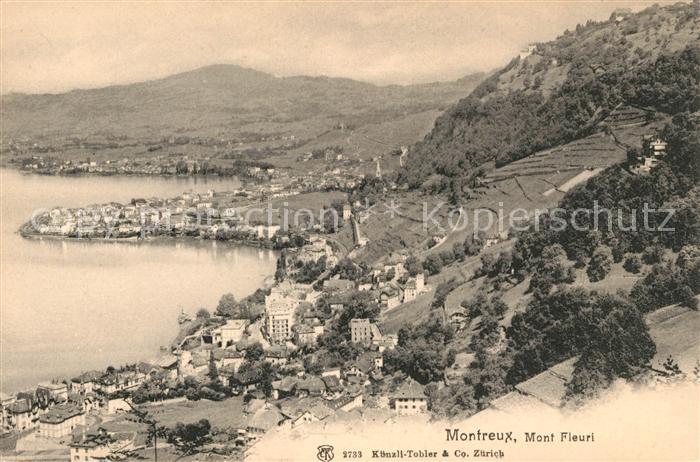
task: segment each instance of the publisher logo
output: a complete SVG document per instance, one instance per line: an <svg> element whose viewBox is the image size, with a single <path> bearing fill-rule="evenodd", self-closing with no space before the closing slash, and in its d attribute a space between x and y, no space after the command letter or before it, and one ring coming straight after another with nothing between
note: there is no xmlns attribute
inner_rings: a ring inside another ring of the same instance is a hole
<svg viewBox="0 0 700 462"><path fill-rule="evenodd" d="M329 445L322 445L318 447L317 459L322 462L330 462L334 457L333 450L333 446Z"/></svg>

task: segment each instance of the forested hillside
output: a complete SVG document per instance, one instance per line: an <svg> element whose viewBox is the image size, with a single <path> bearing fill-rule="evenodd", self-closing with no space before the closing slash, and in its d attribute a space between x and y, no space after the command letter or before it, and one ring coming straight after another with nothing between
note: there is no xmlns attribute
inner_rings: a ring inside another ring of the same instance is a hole
<svg viewBox="0 0 700 462"><path fill-rule="evenodd" d="M469 96L463 99L437 119L431 133L411 149L406 167L399 179L414 188L423 186L434 192L461 189L478 167L490 161L502 165L541 150L583 137L597 130L597 123L619 104L638 105L671 115L700 108L700 53L698 49L700 26L696 10L689 4L678 4L667 7L654 6L620 21L588 22L548 43L538 44L530 56L517 58L485 81Z"/></svg>

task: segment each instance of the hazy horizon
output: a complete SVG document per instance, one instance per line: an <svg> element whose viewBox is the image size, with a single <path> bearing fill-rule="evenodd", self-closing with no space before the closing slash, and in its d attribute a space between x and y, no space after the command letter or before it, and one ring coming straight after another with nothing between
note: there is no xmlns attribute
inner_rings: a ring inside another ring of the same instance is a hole
<svg viewBox="0 0 700 462"><path fill-rule="evenodd" d="M380 85L403 85L455 80L477 72L489 72L506 64L526 43L552 40L564 31L586 21L607 19L615 8L628 7L636 11L649 6L654 2L626 1L543 1L539 2L398 3L205 3L133 3L128 5L111 3L4 3L0 9L2 28L0 46L0 93L55 93L148 81L217 64L232 64L282 77L300 75L348 78Z"/></svg>

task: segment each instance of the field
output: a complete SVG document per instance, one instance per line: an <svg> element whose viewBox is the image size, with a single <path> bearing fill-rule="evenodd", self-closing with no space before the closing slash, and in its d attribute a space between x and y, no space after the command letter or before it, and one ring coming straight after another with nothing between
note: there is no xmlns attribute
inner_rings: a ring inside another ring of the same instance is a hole
<svg viewBox="0 0 700 462"><path fill-rule="evenodd" d="M650 327L650 333L657 347L657 352L652 362L652 367L657 367L671 355L683 371L690 374L700 359L700 312L673 305L662 308L647 316L647 322Z"/></svg>
<svg viewBox="0 0 700 462"><path fill-rule="evenodd" d="M161 425L170 427L179 422L186 423L191 423L207 418L213 427L224 428L228 427L237 428L241 426L244 422L243 409L243 401L241 397L233 397L220 402L206 400L192 401L184 401L161 406L155 405L142 406L142 409L147 410L152 417Z"/></svg>

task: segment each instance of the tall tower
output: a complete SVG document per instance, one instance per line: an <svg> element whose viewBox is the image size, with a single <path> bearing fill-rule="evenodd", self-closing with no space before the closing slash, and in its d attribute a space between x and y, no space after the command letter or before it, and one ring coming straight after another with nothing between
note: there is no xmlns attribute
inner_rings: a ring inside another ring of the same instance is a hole
<svg viewBox="0 0 700 462"><path fill-rule="evenodd" d="M378 157L376 160L376 176L377 178L381 178L382 177L380 161L382 157Z"/></svg>

